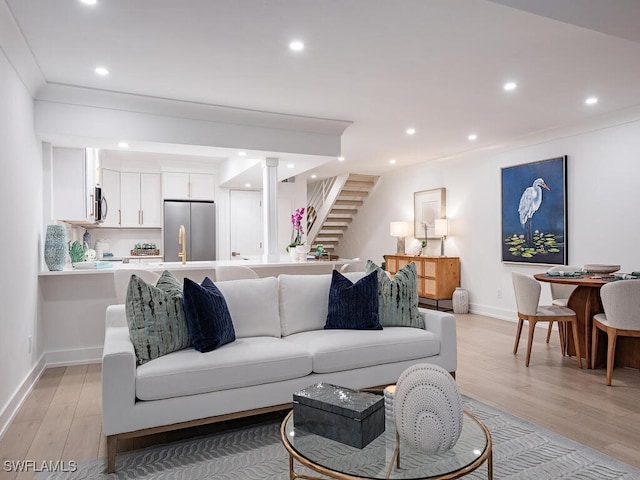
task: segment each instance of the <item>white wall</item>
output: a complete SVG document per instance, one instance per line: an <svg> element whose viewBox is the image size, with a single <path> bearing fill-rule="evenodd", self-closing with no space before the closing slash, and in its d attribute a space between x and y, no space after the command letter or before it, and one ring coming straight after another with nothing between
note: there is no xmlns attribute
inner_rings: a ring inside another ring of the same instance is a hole
<svg viewBox="0 0 640 480"><path fill-rule="evenodd" d="M2 257L2 273L0 283L0 433L6 425L7 418L24 392L23 387L32 374L42 354L42 326L39 320L38 274L40 266L43 239L42 154L39 143L34 136L33 100L0 49L0 146L0 223L1 227L0 250ZM29 335L33 343L30 348Z"/></svg>
<svg viewBox="0 0 640 480"><path fill-rule="evenodd" d="M640 120L621 125L497 153L486 152L447 161L419 165L384 175L347 232L338 252L343 256L370 258L380 264L383 254L395 253L397 240L389 235L389 222L395 220L413 220L413 192L442 187L446 188L447 215L450 220L450 234L446 243L446 255L461 257L461 285L470 291L471 309L476 312L504 318L515 319L515 304L510 275L515 270L529 274L544 271L547 265L502 264L501 259L501 168L518 164L567 155L568 251L568 264L605 263L620 264L624 272L640 270L640 254L637 245L640 233L637 208L640 203ZM439 255L439 242L430 241L430 254ZM549 288L543 288L542 301L550 301ZM502 289L502 298L498 298L498 289Z"/></svg>

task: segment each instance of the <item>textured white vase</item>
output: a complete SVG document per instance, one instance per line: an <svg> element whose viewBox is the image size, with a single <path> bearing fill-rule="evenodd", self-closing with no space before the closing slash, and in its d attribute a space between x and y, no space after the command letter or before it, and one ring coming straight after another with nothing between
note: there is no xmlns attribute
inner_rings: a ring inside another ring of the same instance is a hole
<svg viewBox="0 0 640 480"><path fill-rule="evenodd" d="M45 262L50 271L62 271L66 261L67 251L66 228L60 225L47 225L44 248L44 256Z"/></svg>
<svg viewBox="0 0 640 480"><path fill-rule="evenodd" d="M462 397L452 376L443 368L433 364L424 363L411 366L402 373L396 385L394 404L394 412L396 427L400 439L412 448L429 454L440 453L451 449L456 443L462 431L463 414Z"/></svg>
<svg viewBox="0 0 640 480"><path fill-rule="evenodd" d="M464 314L468 313L469 309L469 294L467 290L457 287L454 291L452 296L453 312L459 314Z"/></svg>

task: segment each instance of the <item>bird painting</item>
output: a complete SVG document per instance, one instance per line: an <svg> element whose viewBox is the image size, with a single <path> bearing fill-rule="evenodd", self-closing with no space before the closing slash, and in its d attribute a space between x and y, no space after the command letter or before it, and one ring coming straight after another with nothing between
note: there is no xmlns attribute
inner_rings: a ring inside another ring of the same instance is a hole
<svg viewBox="0 0 640 480"><path fill-rule="evenodd" d="M550 191L550 189L542 178L538 178L533 182L532 186L527 187L522 194L519 203L518 211L521 225L525 232L525 240L527 245L531 246L533 243L533 238L531 222L534 215L540 207L543 199L542 188Z"/></svg>

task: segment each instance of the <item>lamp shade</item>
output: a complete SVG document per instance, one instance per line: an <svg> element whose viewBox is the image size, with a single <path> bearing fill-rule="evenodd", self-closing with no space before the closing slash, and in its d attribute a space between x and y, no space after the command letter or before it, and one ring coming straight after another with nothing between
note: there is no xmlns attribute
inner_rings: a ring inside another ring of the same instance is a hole
<svg viewBox="0 0 640 480"><path fill-rule="evenodd" d="M435 234L436 236L440 236L440 237L449 235L448 234L448 223L447 219L436 219L434 228Z"/></svg>
<svg viewBox="0 0 640 480"><path fill-rule="evenodd" d="M408 223L403 221L395 221L390 223L390 235L394 237L404 237L408 236Z"/></svg>

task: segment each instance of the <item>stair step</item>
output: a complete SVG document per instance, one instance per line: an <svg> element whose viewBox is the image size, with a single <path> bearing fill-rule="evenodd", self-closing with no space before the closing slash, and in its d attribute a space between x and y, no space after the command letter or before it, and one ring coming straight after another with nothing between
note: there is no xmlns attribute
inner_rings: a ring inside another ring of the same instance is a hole
<svg viewBox="0 0 640 480"><path fill-rule="evenodd" d="M358 208L359 207L355 206L342 205L338 207L333 207L330 211L330 213L334 213L347 214L345 213L353 214L357 213Z"/></svg>
<svg viewBox="0 0 640 480"><path fill-rule="evenodd" d="M317 236L318 237L330 236L331 237L340 237L344 236L344 230L346 230L346 228L344 229L338 230L334 230L324 229L319 232Z"/></svg>
<svg viewBox="0 0 640 480"><path fill-rule="evenodd" d="M332 220L350 219L354 218L352 213L342 214L338 213L340 214L329 213L327 217L327 220L331 221Z"/></svg>
<svg viewBox="0 0 640 480"><path fill-rule="evenodd" d="M374 182L357 181L347 180L345 183L344 187L347 188L364 189L368 190L370 189L374 186Z"/></svg>
<svg viewBox="0 0 640 480"><path fill-rule="evenodd" d="M358 206L362 206L364 202L361 200L347 200L338 198L334 204L335 205L347 205L354 206L352 205Z"/></svg>
<svg viewBox="0 0 640 480"><path fill-rule="evenodd" d="M376 175L356 174L349 174L348 178L348 182L349 180L358 181L365 181L374 182L380 177Z"/></svg>
<svg viewBox="0 0 640 480"><path fill-rule="evenodd" d="M368 191L350 190L345 190L343 189L340 193L338 197L338 198L349 197L357 197L359 198L368 196L369 192Z"/></svg>
<svg viewBox="0 0 640 480"><path fill-rule="evenodd" d="M342 218L340 219L333 219L329 220L329 219L324 222L323 227L332 227L339 226L351 223L353 219L351 218Z"/></svg>

